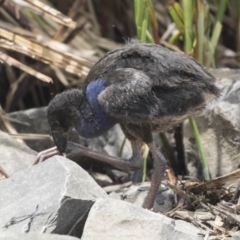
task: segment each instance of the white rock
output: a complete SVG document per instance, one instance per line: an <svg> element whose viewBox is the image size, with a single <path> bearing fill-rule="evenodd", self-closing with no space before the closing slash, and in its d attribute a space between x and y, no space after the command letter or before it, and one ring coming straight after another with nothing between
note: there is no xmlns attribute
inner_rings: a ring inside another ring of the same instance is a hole
<svg viewBox="0 0 240 240"><path fill-rule="evenodd" d="M109 240L115 239L120 240L173 240L171 239L184 240L203 239L198 229L189 223L178 220L171 219L161 214L154 213L150 211L129 203L112 199L98 199L92 207L85 225L83 234L81 240L96 240L100 239Z"/></svg>

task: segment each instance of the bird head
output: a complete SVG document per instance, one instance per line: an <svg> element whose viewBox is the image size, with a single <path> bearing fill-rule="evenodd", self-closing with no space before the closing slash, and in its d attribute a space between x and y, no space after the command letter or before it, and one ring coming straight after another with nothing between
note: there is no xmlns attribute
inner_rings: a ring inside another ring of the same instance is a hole
<svg viewBox="0 0 240 240"><path fill-rule="evenodd" d="M56 95L49 104L47 111L47 116L54 142L60 152L60 153L64 153L66 149L68 135L70 131L75 125L76 121L80 118L81 112L80 113L81 104L83 97L82 91L77 89L72 89L74 90L69 90Z"/></svg>

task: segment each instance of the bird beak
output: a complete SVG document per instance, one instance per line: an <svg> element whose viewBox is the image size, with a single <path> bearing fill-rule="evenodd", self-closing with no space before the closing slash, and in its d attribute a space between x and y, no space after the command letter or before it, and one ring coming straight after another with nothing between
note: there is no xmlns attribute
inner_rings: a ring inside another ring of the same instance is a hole
<svg viewBox="0 0 240 240"><path fill-rule="evenodd" d="M60 152L61 154L65 152L67 143L68 133L70 132L63 132L63 131L59 129L59 130L52 131L53 141L54 139L55 144Z"/></svg>

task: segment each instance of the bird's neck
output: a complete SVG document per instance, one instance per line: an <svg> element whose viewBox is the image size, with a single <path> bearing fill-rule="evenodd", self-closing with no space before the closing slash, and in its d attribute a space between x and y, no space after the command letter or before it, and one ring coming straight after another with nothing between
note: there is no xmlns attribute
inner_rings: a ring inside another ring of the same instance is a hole
<svg viewBox="0 0 240 240"><path fill-rule="evenodd" d="M82 112L82 119L81 123L76 126L76 129L81 136L87 138L93 138L101 135L107 131L114 126L117 122L117 120L110 116L106 113L104 111L101 107L98 101L98 96L101 92L105 90L106 88L102 79L97 79L96 81L90 82L86 89L86 101L81 110Z"/></svg>

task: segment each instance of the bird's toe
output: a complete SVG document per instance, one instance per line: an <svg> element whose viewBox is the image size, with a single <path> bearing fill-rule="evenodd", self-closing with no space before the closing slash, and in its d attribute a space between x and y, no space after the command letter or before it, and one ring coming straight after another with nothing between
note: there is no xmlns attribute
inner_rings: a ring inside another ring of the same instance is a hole
<svg viewBox="0 0 240 240"><path fill-rule="evenodd" d="M53 147L53 148L48 149L41 152L39 152L31 166L36 165L39 163L43 162L49 158L53 156L58 155L60 154L59 149L58 151L57 147Z"/></svg>

